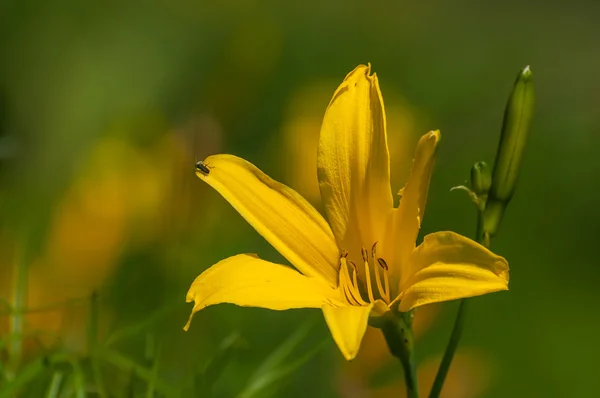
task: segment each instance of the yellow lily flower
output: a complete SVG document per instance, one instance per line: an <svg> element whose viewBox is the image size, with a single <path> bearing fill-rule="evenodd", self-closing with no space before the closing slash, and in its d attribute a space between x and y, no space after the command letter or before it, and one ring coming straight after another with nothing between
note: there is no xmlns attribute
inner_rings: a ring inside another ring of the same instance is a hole
<svg viewBox="0 0 600 398"><path fill-rule="evenodd" d="M506 260L466 237L452 232L440 232L427 235L419 246L415 247L425 205L435 150L440 138L439 131L430 132L419 139L407 185L399 192L401 204L395 209L390 186L388 149L384 106L376 74L370 75L370 66L361 65L348 74L333 96L324 116L318 151L318 180L328 223L322 215L294 190L273 180L249 162L232 155L209 156L196 171L197 176L215 189L277 250L297 269L266 261L253 254L241 254L222 260L198 276L188 291L187 302L195 302L186 331L194 313L210 305L224 303L280 310L295 308L321 308L332 335L343 355L350 361L356 356L370 316L377 316L395 308L404 312L425 304L462 298L508 289L508 266Z"/></svg>

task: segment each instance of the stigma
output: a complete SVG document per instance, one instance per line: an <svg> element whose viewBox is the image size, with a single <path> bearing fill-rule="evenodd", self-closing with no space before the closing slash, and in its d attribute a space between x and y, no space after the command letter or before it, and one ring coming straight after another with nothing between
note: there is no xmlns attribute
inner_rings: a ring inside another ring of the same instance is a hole
<svg viewBox="0 0 600 398"><path fill-rule="evenodd" d="M390 303L390 291L388 271L388 266L385 260L377 256L376 248L377 242L372 245L370 254L363 246L361 249L362 265L359 269L355 262L348 260L348 251L342 250L339 260L339 286L342 290L348 301L351 305L365 306L378 300L382 300L388 304Z"/></svg>

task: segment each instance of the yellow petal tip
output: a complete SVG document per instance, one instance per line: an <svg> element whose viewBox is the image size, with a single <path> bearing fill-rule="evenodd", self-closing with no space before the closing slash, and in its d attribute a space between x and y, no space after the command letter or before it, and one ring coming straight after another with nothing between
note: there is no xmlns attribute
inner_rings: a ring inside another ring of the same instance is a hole
<svg viewBox="0 0 600 398"><path fill-rule="evenodd" d="M344 82L349 82L353 80L357 80L363 77L363 76L367 78L372 78L371 73L371 64L367 62L367 65L361 64L356 67L356 68L346 75Z"/></svg>
<svg viewBox="0 0 600 398"><path fill-rule="evenodd" d="M431 140L435 140L436 143L440 140L441 136L440 130L434 130L430 132L429 131L428 138Z"/></svg>
<svg viewBox="0 0 600 398"><path fill-rule="evenodd" d="M183 328L183 330L187 332L189 330L191 323L192 318L193 318L194 313L193 310L189 317L187 322L186 323Z"/></svg>

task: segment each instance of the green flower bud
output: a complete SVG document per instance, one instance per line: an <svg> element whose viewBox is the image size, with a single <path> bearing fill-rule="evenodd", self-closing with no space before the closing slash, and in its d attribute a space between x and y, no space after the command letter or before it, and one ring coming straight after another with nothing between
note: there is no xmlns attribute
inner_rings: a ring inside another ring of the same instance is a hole
<svg viewBox="0 0 600 398"><path fill-rule="evenodd" d="M485 162L481 161L474 164L471 169L471 190L479 196L486 195L490 189L492 181L491 172L488 165Z"/></svg>
<svg viewBox="0 0 600 398"><path fill-rule="evenodd" d="M514 193L531 120L535 101L532 73L528 65L519 73L506 107L499 146L493 171L492 182L484 215L484 230L492 236L497 233L505 208Z"/></svg>

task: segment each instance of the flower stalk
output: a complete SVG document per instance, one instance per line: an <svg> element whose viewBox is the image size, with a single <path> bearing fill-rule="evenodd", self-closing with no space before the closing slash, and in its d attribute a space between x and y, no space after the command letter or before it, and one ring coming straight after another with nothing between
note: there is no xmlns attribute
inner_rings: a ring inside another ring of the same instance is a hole
<svg viewBox="0 0 600 398"><path fill-rule="evenodd" d="M419 398L416 368L414 358L414 342L412 326L413 311L402 313L394 311L388 311L374 326L380 328L384 336L391 354L400 360L403 368L407 394L407 398Z"/></svg>
<svg viewBox="0 0 600 398"><path fill-rule="evenodd" d="M519 73L506 106L500 140L493 172L490 181L489 170L484 162L477 162L471 170L471 188L461 187L455 187L467 191L477 206L478 214L476 236L476 241L486 248L490 249L490 238L498 233L504 212L514 193L532 116L535 99L533 82L531 69L527 66ZM464 326L466 309L466 299L461 299L452 332L428 398L436 398L440 395L444 382L460 340Z"/></svg>

